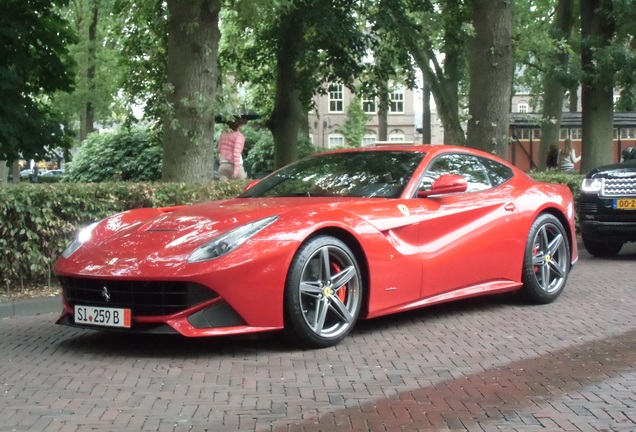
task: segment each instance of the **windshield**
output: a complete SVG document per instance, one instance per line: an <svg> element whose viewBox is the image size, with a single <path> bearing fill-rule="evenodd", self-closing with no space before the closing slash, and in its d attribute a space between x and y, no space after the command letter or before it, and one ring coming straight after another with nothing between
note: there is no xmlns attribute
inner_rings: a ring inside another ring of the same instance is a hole
<svg viewBox="0 0 636 432"><path fill-rule="evenodd" d="M421 152L386 151L375 150L375 151L357 151L314 155L294 163L267 177L246 191L241 197L335 196L340 197L371 197L394 198L399 197L426 153Z"/></svg>

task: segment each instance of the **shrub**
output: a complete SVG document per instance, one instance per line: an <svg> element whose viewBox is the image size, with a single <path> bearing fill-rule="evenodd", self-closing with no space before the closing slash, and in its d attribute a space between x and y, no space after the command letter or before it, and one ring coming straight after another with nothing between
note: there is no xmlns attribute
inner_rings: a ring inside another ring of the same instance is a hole
<svg viewBox="0 0 636 432"><path fill-rule="evenodd" d="M267 129L266 133L262 133L261 135L251 147L246 159L246 164L249 168L251 177L259 177L265 174L271 173L274 169L274 143L272 134ZM299 138L298 145L298 157L303 158L318 151L311 143L309 137L304 138ZM247 143L247 134L246 141Z"/></svg>
<svg viewBox="0 0 636 432"><path fill-rule="evenodd" d="M95 182L116 181L120 180L133 182L158 180L161 176L161 170L162 148L152 143L150 130L139 127L122 128L112 132L92 133L80 147L72 162L66 165L64 182Z"/></svg>

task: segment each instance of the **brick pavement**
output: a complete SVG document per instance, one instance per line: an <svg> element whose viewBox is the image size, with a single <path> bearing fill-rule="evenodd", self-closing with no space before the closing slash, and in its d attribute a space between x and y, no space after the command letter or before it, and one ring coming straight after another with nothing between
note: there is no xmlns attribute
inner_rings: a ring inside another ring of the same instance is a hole
<svg viewBox="0 0 636 432"><path fill-rule="evenodd" d="M278 341L280 336L210 339L112 334L82 331L53 325L55 313L0 319L0 431L331 431L636 431L636 299L632 294L636 247L611 260L593 259L581 250L581 260L572 272L566 291L555 304L527 307L498 297L454 303L360 323L352 335L335 348L312 351L295 350Z"/></svg>

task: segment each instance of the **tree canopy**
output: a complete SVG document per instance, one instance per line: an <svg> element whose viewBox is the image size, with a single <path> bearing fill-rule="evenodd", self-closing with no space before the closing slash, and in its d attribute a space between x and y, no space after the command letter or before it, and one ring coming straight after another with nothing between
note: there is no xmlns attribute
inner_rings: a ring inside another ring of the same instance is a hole
<svg viewBox="0 0 636 432"><path fill-rule="evenodd" d="M0 4L0 159L43 158L51 148L69 147L71 129L84 138L95 123L133 123L132 108L142 110L153 129L152 139L163 144L163 181L201 182L210 180L215 147L214 133L215 115L226 117L240 108L256 109L273 136L275 168L299 158L298 143L309 132L308 117L315 94L326 91L327 83L342 83L364 97L377 96L381 113L386 111L389 84L398 80L414 87L419 72L431 93L444 128L445 142L482 148L505 157L511 91L522 85L538 96L533 106L544 112L542 152L558 135L559 117L566 91L574 101L580 85L583 89L584 141L584 166L588 168L611 157L606 148L613 138L608 115L613 111L613 87L622 89L616 109L636 109L635 10L632 0L529 0L525 2L502 2L498 0L102 0L6 0ZM357 142L362 129L353 119L347 132Z"/></svg>
<svg viewBox="0 0 636 432"><path fill-rule="evenodd" d="M70 146L69 129L64 126L63 118L51 103L52 96L58 91L69 91L73 88L75 62L70 54L69 47L78 40L65 20L61 16L50 0L5 0L0 3L0 160L13 161L19 158L45 158L49 149Z"/></svg>

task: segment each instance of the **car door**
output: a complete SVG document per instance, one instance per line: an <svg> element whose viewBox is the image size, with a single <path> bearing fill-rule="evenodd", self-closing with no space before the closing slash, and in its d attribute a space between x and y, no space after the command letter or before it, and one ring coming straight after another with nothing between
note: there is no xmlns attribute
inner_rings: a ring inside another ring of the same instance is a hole
<svg viewBox="0 0 636 432"><path fill-rule="evenodd" d="M461 153L446 153L433 160L422 177L419 188L426 191L438 177L444 174L456 174L464 177L468 184L466 192L417 198L426 210L426 216L421 225L420 238L420 249L423 271L421 298L450 293L456 290L475 288L492 282L518 280L520 269L516 264L524 249L525 239L521 240L515 230L518 213L511 185L507 181L514 175L511 169L494 160Z"/></svg>

